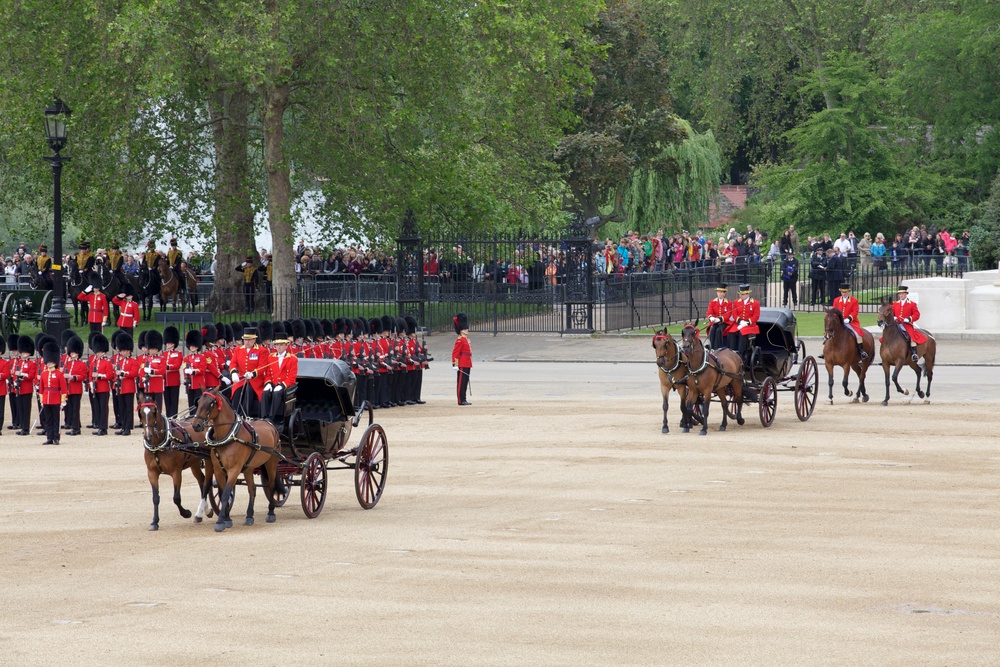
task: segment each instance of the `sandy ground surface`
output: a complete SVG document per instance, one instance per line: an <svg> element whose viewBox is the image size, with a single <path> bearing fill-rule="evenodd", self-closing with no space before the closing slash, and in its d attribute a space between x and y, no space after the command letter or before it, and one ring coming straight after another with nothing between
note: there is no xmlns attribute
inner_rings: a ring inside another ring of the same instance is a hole
<svg viewBox="0 0 1000 667"><path fill-rule="evenodd" d="M790 394L780 394L776 423L766 431L749 405L747 424L719 434L717 407L708 437L678 433L676 405L671 405L671 434L660 434L660 397L648 341L474 337L473 407L454 406L454 375L440 360L425 379L427 405L376 412L389 437L391 462L385 495L373 511L358 508L350 472L333 471L326 507L316 520L306 520L294 494L273 525L262 522L266 507L260 493L255 527L240 524L247 493L238 491L235 527L222 534L177 516L165 477L160 532L147 532L152 510L139 437L66 437L61 448L39 446L42 439L0 435L0 647L3 665L367 664L462 665L698 664L994 665L1000 662L999 456L995 421L1000 375L994 367L940 366L930 403L822 404L807 424L796 420ZM997 357L992 349L941 350L942 362ZM450 349L450 337L429 340L441 360ZM187 507L195 505L194 486L186 475L183 497ZM500 359L527 356L550 363L511 363ZM632 363L608 363L607 354Z"/></svg>

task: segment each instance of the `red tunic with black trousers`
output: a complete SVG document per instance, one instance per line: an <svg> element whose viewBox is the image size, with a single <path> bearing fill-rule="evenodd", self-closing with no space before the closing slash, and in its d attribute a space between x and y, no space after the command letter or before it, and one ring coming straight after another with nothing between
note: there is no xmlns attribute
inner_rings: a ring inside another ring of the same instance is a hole
<svg viewBox="0 0 1000 667"><path fill-rule="evenodd" d="M921 317L916 303L907 298L893 303L893 313L896 323L902 326L911 340L913 345L921 344L927 341L926 336L912 325Z"/></svg>
<svg viewBox="0 0 1000 667"><path fill-rule="evenodd" d="M459 405L467 403L467 392L472 365L471 345L467 337L463 336L459 336L456 340L452 354L453 365L457 367L457 399Z"/></svg>
<svg viewBox="0 0 1000 667"><path fill-rule="evenodd" d="M68 386L68 392L66 414L65 420L70 429L70 435L79 435L81 430L80 417L80 409L82 396L85 383L89 381L89 370L86 363L78 358L71 358L65 363L64 372Z"/></svg>
<svg viewBox="0 0 1000 667"><path fill-rule="evenodd" d="M41 374L39 380L39 395L42 406L40 416L40 421L45 431L46 437L46 444L59 444L60 434L59 428L60 422L60 406L69 389L62 371L57 368L46 368Z"/></svg>
<svg viewBox="0 0 1000 667"><path fill-rule="evenodd" d="M841 295L834 300L832 307L840 310L845 321L845 325L851 328L855 334L856 338L862 338L862 328L858 321L859 307L858 301L855 297L848 295Z"/></svg>

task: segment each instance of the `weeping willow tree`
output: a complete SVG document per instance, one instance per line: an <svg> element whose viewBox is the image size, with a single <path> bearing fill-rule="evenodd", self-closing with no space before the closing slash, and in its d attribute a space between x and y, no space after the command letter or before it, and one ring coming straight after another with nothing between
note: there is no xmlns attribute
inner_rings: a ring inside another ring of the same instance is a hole
<svg viewBox="0 0 1000 667"><path fill-rule="evenodd" d="M708 222L710 205L719 190L722 167L720 149L711 130L701 133L695 132L687 121L678 118L678 123L687 132L687 139L680 143L667 146L662 155L677 167L669 173L649 170L637 170L630 182L625 199L626 221L615 226L622 228L614 231L621 233L629 229L644 232L653 231L661 227L666 230L693 229Z"/></svg>

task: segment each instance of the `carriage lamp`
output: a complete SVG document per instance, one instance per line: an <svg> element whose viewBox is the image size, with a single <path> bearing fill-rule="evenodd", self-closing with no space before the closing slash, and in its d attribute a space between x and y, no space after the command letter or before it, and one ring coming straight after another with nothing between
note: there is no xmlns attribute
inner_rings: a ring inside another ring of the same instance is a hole
<svg viewBox="0 0 1000 667"><path fill-rule="evenodd" d="M66 120L72 111L61 99L56 98L53 104L45 107L45 129L47 142L54 155L44 157L52 166L54 178L54 239L52 261L53 296L49 312L44 314L45 331L59 340L63 331L69 327L70 316L65 307L65 285L61 263L63 258L61 208L61 178L62 164L71 159L60 155L60 151L65 148L67 141L67 133Z"/></svg>

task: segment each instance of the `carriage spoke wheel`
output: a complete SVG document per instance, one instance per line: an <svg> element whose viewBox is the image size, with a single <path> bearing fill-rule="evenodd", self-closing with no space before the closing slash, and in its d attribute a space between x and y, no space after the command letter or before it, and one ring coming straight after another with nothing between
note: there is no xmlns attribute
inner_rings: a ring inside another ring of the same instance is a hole
<svg viewBox="0 0 1000 667"><path fill-rule="evenodd" d="M766 428L772 426L776 413L777 393L775 380L770 376L766 376L761 386L759 396L759 413L762 426Z"/></svg>
<svg viewBox="0 0 1000 667"><path fill-rule="evenodd" d="M221 515L221 506L222 508L221 495L222 490L218 485L217 481L213 475L211 482L211 487L208 494L208 499L211 507L216 516Z"/></svg>
<svg viewBox="0 0 1000 667"><path fill-rule="evenodd" d="M302 470L300 490L302 509L307 518L316 518L320 513L325 503L327 491L327 477L328 473L325 461L318 453L314 452L305 461Z"/></svg>
<svg viewBox="0 0 1000 667"><path fill-rule="evenodd" d="M356 455L355 472L355 485L357 498L362 508L371 509L378 503L385 485L388 466L388 452L386 436L381 426L376 423L367 428L363 436Z"/></svg>
<svg viewBox="0 0 1000 667"><path fill-rule="evenodd" d="M800 367L795 381L795 405L796 413L800 421L807 421L811 416L816 404L818 389L818 376L817 361L810 356L805 358Z"/></svg>
<svg viewBox="0 0 1000 667"><path fill-rule="evenodd" d="M729 419L737 419L737 409L735 395L732 385L730 384L723 388L720 398L724 411Z"/></svg>

